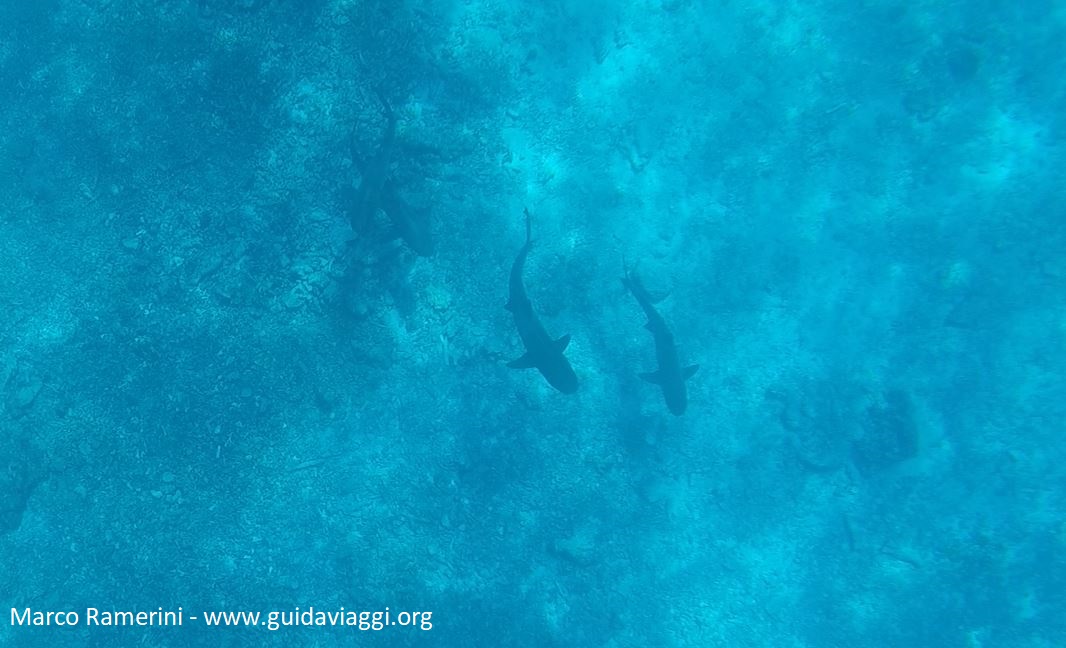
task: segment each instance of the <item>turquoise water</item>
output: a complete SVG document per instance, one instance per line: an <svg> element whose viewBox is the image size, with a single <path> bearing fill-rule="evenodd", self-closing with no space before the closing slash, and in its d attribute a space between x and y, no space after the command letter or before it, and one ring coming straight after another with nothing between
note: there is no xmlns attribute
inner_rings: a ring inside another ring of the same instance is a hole
<svg viewBox="0 0 1066 648"><path fill-rule="evenodd" d="M1063 192L1066 10L1062 3L702 2L697 0L398 3L346 0L0 1L0 646L774 646L1060 646L1065 635L1066 197Z"/></svg>

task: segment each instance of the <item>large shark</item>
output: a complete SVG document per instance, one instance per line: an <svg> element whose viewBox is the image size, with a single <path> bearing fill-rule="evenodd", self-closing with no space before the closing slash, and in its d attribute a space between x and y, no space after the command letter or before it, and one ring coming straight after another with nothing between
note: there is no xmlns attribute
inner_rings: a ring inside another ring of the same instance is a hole
<svg viewBox="0 0 1066 648"><path fill-rule="evenodd" d="M699 365L681 366L673 336L660 314L656 311L653 301L634 270L624 267L623 284L635 298L647 317L645 328L653 335L658 363L657 371L639 374L642 378L661 387L668 409L676 416L682 415L687 407L687 394L685 381L697 372Z"/></svg>
<svg viewBox="0 0 1066 648"><path fill-rule="evenodd" d="M526 294L522 279L523 267L531 245L531 217L528 210L524 211L526 227L526 240L512 265L509 281L509 298L505 308L513 314L519 335L526 349L526 353L516 360L509 362L507 366L516 369L537 368L550 385L561 392L569 394L577 391L578 379L564 352L570 340L569 333L558 339L552 339L546 331L533 310L532 305Z"/></svg>

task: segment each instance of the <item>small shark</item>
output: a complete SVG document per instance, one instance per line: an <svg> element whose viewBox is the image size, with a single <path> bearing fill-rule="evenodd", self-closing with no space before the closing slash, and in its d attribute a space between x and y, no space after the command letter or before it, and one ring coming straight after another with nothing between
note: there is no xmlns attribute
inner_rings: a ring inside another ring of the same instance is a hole
<svg viewBox="0 0 1066 648"><path fill-rule="evenodd" d="M522 279L523 267L531 245L531 216L528 209L524 211L526 227L526 241L513 263L509 279L509 298L505 308L513 314L519 335L526 349L526 353L519 358L508 363L508 367L518 369L537 368L550 385L561 392L569 394L577 391L578 381L576 374L564 354L571 337L569 333L554 341L548 334L534 312L531 303L526 294Z"/></svg>
<svg viewBox="0 0 1066 648"><path fill-rule="evenodd" d="M382 210L392 223L394 235L402 240L419 256L432 256L434 249L427 210L419 210L408 204L400 195L390 167L396 146L396 116L383 94L378 90L378 96L386 117L386 126L377 150L370 159L363 158L358 148L354 130L350 137L350 152L353 163L360 172L361 180L358 188L346 188L343 195L354 231L363 231L372 220L378 209Z"/></svg>
<svg viewBox="0 0 1066 648"><path fill-rule="evenodd" d="M687 405L687 395L685 381L695 374L700 365L692 365L681 367L674 338L662 317L655 309L653 301L634 270L627 269L624 264L623 284L636 299L648 319L645 327L653 335L658 363L658 369L654 372L640 374L641 378L661 387L668 409L676 416L684 415Z"/></svg>
<svg viewBox="0 0 1066 648"><path fill-rule="evenodd" d="M372 221L376 212L381 206L389 174L395 140L396 118L389 104L380 92L378 97L382 104L386 118L386 126L376 152L368 159L363 157L359 150L355 129L349 136L349 147L351 159L361 176L359 188L346 187L344 196L353 229L360 232Z"/></svg>

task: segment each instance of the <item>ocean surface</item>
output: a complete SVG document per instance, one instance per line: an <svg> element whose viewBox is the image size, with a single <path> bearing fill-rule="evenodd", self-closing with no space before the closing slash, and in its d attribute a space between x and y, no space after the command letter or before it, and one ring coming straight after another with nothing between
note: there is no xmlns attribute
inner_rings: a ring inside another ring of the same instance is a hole
<svg viewBox="0 0 1066 648"><path fill-rule="evenodd" d="M506 0L0 0L0 647L367 646L1047 648L1066 645L1066 7L1062 1L902 1Z"/></svg>

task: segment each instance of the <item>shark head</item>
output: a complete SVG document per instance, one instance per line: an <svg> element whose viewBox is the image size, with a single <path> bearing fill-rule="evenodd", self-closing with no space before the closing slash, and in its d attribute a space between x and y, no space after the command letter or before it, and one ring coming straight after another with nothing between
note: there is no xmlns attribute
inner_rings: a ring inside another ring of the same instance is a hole
<svg viewBox="0 0 1066 648"><path fill-rule="evenodd" d="M546 371L542 372L549 383L557 390L565 394L570 394L575 393L578 389L578 379L574 371L568 362L564 358L562 363L550 373Z"/></svg>

